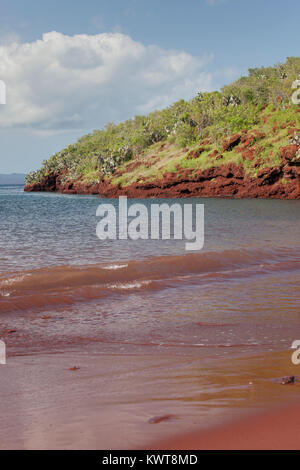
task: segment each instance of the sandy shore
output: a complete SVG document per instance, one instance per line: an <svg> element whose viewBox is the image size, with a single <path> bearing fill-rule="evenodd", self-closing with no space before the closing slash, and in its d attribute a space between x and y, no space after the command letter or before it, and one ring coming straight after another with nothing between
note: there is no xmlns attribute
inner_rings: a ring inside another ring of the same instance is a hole
<svg viewBox="0 0 300 470"><path fill-rule="evenodd" d="M165 396L166 377L171 380L169 369L173 358L165 357L140 356L133 354L100 354L69 352L50 354L40 354L8 357L6 365L0 365L1 380L0 385L0 414L1 418L0 437L0 450L13 449L64 449L68 450L87 449L134 449L143 447L157 439L162 439L167 435L199 428L194 418L194 407L184 404L170 393L170 402ZM168 414L176 417L156 424L151 422L151 418ZM176 360L177 372L185 367L185 361ZM78 370L69 370L78 365Z"/></svg>
<svg viewBox="0 0 300 470"><path fill-rule="evenodd" d="M275 409L257 415L246 417L241 420L228 423L225 425L207 430L181 436L171 439L164 440L151 446L150 449L163 450L244 450L300 450L300 404L298 402L293 405L275 410Z"/></svg>
<svg viewBox="0 0 300 470"><path fill-rule="evenodd" d="M224 377L226 362L220 364L219 371L215 369L216 383L212 383L212 376L207 374L204 361L197 361L189 356L180 358L171 356L128 354L94 354L83 350L81 354L77 351L53 354L40 354L8 357L7 365L0 366L1 377L0 386L1 399L0 404L1 425L0 432L0 449L136 449L140 448L171 449L300 449L300 405L290 406L286 409L275 411L281 403L293 403L299 392L300 383L293 386L283 386L261 378L266 372L271 375L286 370L287 353L276 355L276 369L272 370L271 356L265 355L260 370L258 365L259 357L253 358L254 370L248 360L231 360L232 370L228 366ZM270 403L273 411L261 414ZM191 368L191 360L195 364L195 368ZM78 365L78 370L69 370ZM240 369L245 371L245 375L240 374ZM291 366L287 372L294 372Z"/></svg>

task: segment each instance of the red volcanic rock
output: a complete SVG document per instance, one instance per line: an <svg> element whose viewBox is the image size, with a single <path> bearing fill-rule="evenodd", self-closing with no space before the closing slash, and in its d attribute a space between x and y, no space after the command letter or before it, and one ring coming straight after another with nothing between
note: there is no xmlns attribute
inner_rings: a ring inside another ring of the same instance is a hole
<svg viewBox="0 0 300 470"><path fill-rule="evenodd" d="M291 180L298 179L300 175L300 167L298 166L291 166L287 164L287 165L284 166L282 170L283 172L283 177L287 180Z"/></svg>
<svg viewBox="0 0 300 470"><path fill-rule="evenodd" d="M256 149L255 147L251 147L247 150L242 152L242 157L244 160L248 160L250 161L254 160L256 153Z"/></svg>
<svg viewBox="0 0 300 470"><path fill-rule="evenodd" d="M260 185L273 185L274 183L278 182L280 178L282 178L283 175L281 167L273 167L271 168L264 168L258 172L257 177L259 186Z"/></svg>
<svg viewBox="0 0 300 470"><path fill-rule="evenodd" d="M298 129L296 128L291 128L289 129L288 130L288 135L295 135L293 134L298 132Z"/></svg>
<svg viewBox="0 0 300 470"><path fill-rule="evenodd" d="M267 167L258 171L257 177L245 174L244 166L231 163L215 166L201 170L178 168L177 173L166 172L162 178L150 181L132 183L125 187L113 184L108 180L102 179L99 184L87 185L78 180L73 183L61 183L60 175L52 175L39 184L26 187L27 191L59 191L64 193L81 194L97 194L102 197L117 198L123 194L131 198L172 198L195 197L220 197L300 199L300 166L295 165L283 160L283 164L276 167ZM258 159L253 161L253 166L257 167L261 163ZM281 183L282 178L287 180L286 184ZM289 145L288 155L293 146Z"/></svg>
<svg viewBox="0 0 300 470"><path fill-rule="evenodd" d="M249 142L248 141L253 139L254 137L246 133L242 135L241 138L241 143L244 144L245 142Z"/></svg>
<svg viewBox="0 0 300 470"><path fill-rule="evenodd" d="M258 168L261 164L262 163L261 159L259 159L250 166L253 168Z"/></svg>
<svg viewBox="0 0 300 470"><path fill-rule="evenodd" d="M223 151L229 151L231 150L241 142L241 135L239 134L235 134L228 139L224 139L222 143L223 147Z"/></svg>
<svg viewBox="0 0 300 470"><path fill-rule="evenodd" d="M252 131L255 135L255 140L257 140L255 141L260 140L266 137L266 135L262 132L255 129Z"/></svg>
<svg viewBox="0 0 300 470"><path fill-rule="evenodd" d="M190 151L187 157L187 159L195 159L199 157L204 150L205 152L205 148L203 147L198 147L200 148Z"/></svg>
<svg viewBox="0 0 300 470"><path fill-rule="evenodd" d="M241 139L241 144L235 149L239 152L241 152L245 149L250 146L255 142L256 138L255 136L251 135L243 135Z"/></svg>
<svg viewBox="0 0 300 470"><path fill-rule="evenodd" d="M217 151L219 150L215 150L208 155L209 158L213 158L217 156L219 152Z"/></svg>
<svg viewBox="0 0 300 470"><path fill-rule="evenodd" d="M239 178L243 177L244 173L243 168L244 167L240 166L239 167L234 164L230 163L230 164L220 166L216 168L216 172L217 174L226 178L230 178L234 177Z"/></svg>
<svg viewBox="0 0 300 470"><path fill-rule="evenodd" d="M30 185L26 185L24 188L24 191L31 192L40 192L47 191L52 192L57 191L57 180L59 176L60 175L54 174L50 175L49 175L43 179L40 183L34 183Z"/></svg>
<svg viewBox="0 0 300 470"><path fill-rule="evenodd" d="M298 146L296 145L288 145L286 146L281 148L280 150L280 154L282 158L286 161L291 161L296 155L298 148Z"/></svg>

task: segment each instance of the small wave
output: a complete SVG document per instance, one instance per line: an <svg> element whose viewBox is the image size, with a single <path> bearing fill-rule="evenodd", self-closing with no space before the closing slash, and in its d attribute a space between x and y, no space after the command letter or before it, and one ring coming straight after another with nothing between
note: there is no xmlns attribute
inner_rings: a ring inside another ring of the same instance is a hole
<svg viewBox="0 0 300 470"><path fill-rule="evenodd" d="M283 249L279 250L257 249L241 249L237 250L226 250L222 252L205 252L175 256L161 256L139 261L133 260L126 263L114 263L110 264L78 266L58 266L23 272L2 274L0 280L0 289L1 293L0 312L55 305L72 304L78 302L102 298L112 295L113 290L119 293L145 288L152 289L160 289L172 286L206 283L241 278L245 276L259 275L276 272L282 272L300 269L300 254L293 250Z"/></svg>
<svg viewBox="0 0 300 470"><path fill-rule="evenodd" d="M104 270L112 270L123 269L129 266L127 265L129 264L117 265L119 264L114 264L112 265L111 265L103 267Z"/></svg>
<svg viewBox="0 0 300 470"><path fill-rule="evenodd" d="M142 282L124 283L120 283L109 285L108 288L113 289L123 289L127 290L134 289L139 289L143 287L144 286L149 285L151 281L142 281Z"/></svg>
<svg viewBox="0 0 300 470"><path fill-rule="evenodd" d="M11 286L17 283L21 283L25 278L26 277L31 275L29 274L24 274L22 275L18 275L15 277L11 277L4 279L0 280L0 287L4 287Z"/></svg>
<svg viewBox="0 0 300 470"><path fill-rule="evenodd" d="M8 292L0 292L0 296L5 297L10 297L11 294Z"/></svg>

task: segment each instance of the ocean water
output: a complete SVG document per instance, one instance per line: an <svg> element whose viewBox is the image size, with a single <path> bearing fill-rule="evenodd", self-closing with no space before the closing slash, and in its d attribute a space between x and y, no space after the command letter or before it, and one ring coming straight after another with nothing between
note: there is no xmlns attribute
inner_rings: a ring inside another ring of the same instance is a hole
<svg viewBox="0 0 300 470"><path fill-rule="evenodd" d="M99 220L96 216L96 209L101 202L109 202L117 206L118 200L102 200L96 196L63 195L54 193L24 193L22 186L0 186L0 202L1 232L0 247L2 271L19 271L53 266L72 265L87 265L113 261L147 259L157 256L186 255L185 244L180 240L100 241L96 236L96 225ZM299 213L300 201L207 199L192 198L181 200L156 199L136 200L132 202L142 202L148 207L152 202L188 204L205 203L205 247L201 252L214 251L221 253L226 250L259 249L267 251L298 249L300 245L299 234L300 220Z"/></svg>
<svg viewBox="0 0 300 470"><path fill-rule="evenodd" d="M282 399L287 392L290 399L296 390L286 392L272 381L282 374L299 372L290 360L292 342L300 337L300 201L207 199L165 200L161 202L203 203L205 207L205 245L200 252L186 252L183 240L100 241L96 235L96 209L103 200L95 196L74 196L49 193L24 193L21 186L0 186L0 337L5 340L9 357L45 354L82 354L87 362L89 355L112 358L105 368L106 377L115 393L111 403L105 394L105 401L115 407L119 404L138 402L140 411L147 402L159 404L159 409L180 410L180 416L200 416L213 414L224 409L244 408ZM129 393L124 382L127 369L129 383L139 384ZM136 371L132 367L132 356L140 364ZM122 361L122 374L116 374L116 365ZM142 370L147 370L147 378L140 382ZM150 206L151 200L138 201ZM256 380L258 385L254 392L252 387ZM160 369L158 362L164 360L164 365Z"/></svg>
<svg viewBox="0 0 300 470"><path fill-rule="evenodd" d="M112 344L145 344L177 348L194 347L227 347L277 350L291 343L299 327L299 292L298 285L300 265L300 201L199 199L161 201L172 203L205 203L205 245L200 252L187 252L184 240L99 240L96 235L96 209L101 202L110 202L117 206L118 200L105 201L96 196L73 196L48 193L24 193L22 186L1 186L0 191L1 236L0 241L0 304L1 319L8 318L17 327L27 314L35 317L35 327L40 314L58 315L60 319L43 329L37 339L45 341L51 349L61 348L61 334L55 339L57 332L63 331L63 339L75 346L77 336L87 335L87 342L99 340L102 348ZM153 200L134 201L149 205ZM26 344L26 352L30 353L30 344ZM266 333L266 320L271 322Z"/></svg>

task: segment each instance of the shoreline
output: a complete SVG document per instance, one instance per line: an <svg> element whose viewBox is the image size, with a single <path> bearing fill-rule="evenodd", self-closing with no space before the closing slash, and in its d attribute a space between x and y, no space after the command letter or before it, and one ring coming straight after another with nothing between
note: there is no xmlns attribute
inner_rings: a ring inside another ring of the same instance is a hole
<svg viewBox="0 0 300 470"><path fill-rule="evenodd" d="M174 438L163 440L152 445L147 449L156 450L299 450L300 446L300 407L299 400L292 405L271 409L260 413L252 414L248 416L237 420L229 421L228 423L205 430L178 436Z"/></svg>
<svg viewBox="0 0 300 470"><path fill-rule="evenodd" d="M188 170L181 172L180 177L175 173L165 173L162 179L138 183L132 183L124 187L112 184L109 180L102 180L98 183L89 185L79 180L69 183L62 183L63 174L53 174L48 176L40 183L25 185L24 192L58 192L63 194L96 195L106 198L117 198L122 195L131 198L180 198L197 197L238 198L288 199L295 200L300 199L300 166L289 163L277 167L265 168L258 172L257 178L247 176L243 167L232 164L218 166L196 172ZM281 182L285 180L285 185Z"/></svg>
<svg viewBox="0 0 300 470"><path fill-rule="evenodd" d="M83 350L77 352L70 350L56 354L42 353L31 355L8 356L7 364L2 370L0 411L2 416L1 449L33 449L37 450L58 449L130 450L137 449L169 450L258 449L299 449L300 413L299 401L295 402L299 385L283 387L275 385L278 396L269 402L271 382L267 381L267 389L261 387L258 379L254 381L256 390L251 392L253 403L249 402L245 395L246 403L230 406L213 407L213 403L218 403L217 391L212 403L197 404L188 399L189 394L175 399L177 393L167 401L165 395L175 377L187 370L184 365L189 359L182 359L178 370L178 362L171 376L169 364L174 362L174 358L131 354L99 354ZM283 357L277 372L282 372L286 367L286 352ZM265 364L261 363L261 372L271 364L271 356ZM286 408L280 408L283 402L289 404ZM162 386L157 388L159 376ZM131 378L128 385L128 373ZM241 382L248 376L247 372Z"/></svg>

